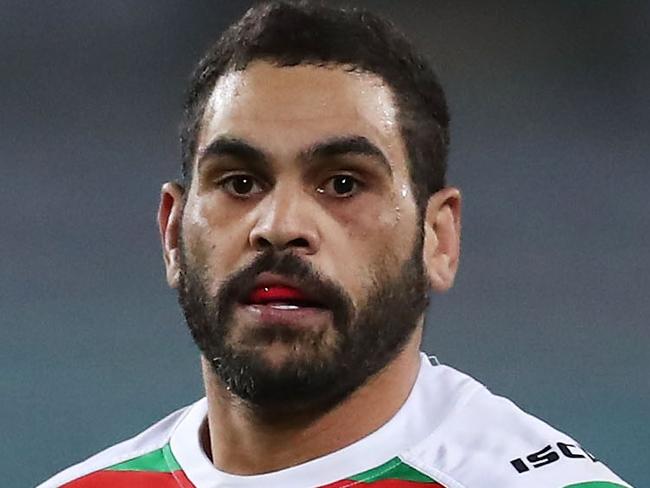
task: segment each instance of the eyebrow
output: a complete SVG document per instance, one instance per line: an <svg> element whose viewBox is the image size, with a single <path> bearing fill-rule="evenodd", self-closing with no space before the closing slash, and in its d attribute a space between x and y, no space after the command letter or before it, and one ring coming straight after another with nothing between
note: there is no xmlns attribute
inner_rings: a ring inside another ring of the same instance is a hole
<svg viewBox="0 0 650 488"><path fill-rule="evenodd" d="M348 155L355 155L368 156L376 159L387 173L392 176L392 170L387 158L383 152L378 147L363 136L343 136L341 137L336 137L314 144L305 151L301 152L301 158L305 160L309 161L321 158L329 158Z"/></svg>
<svg viewBox="0 0 650 488"><path fill-rule="evenodd" d="M355 155L368 156L376 159L387 173L392 177L392 169L385 154L378 147L363 136L351 135L353 136L339 136L316 143L299 153L299 158L308 163L320 159L331 158L348 155ZM226 136L220 136L209 144L201 153L198 162L199 166L204 159L211 156L216 157L230 156L261 170L268 167L270 158L266 153L243 140L236 137Z"/></svg>
<svg viewBox="0 0 650 488"><path fill-rule="evenodd" d="M201 153L198 159L199 163L206 158L210 156L217 157L224 156L228 156L251 163L258 163L256 164L266 163L268 159L265 153L241 139L235 137L225 136L220 136L209 144Z"/></svg>

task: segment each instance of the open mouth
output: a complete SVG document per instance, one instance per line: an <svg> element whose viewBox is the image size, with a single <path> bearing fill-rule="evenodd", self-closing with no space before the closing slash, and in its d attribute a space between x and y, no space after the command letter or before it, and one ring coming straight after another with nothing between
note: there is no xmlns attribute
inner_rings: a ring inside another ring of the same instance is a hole
<svg viewBox="0 0 650 488"><path fill-rule="evenodd" d="M279 310L296 310L304 308L325 308L323 304L309 297L299 289L285 285L266 285L256 287L251 293L246 302L249 305L269 306Z"/></svg>

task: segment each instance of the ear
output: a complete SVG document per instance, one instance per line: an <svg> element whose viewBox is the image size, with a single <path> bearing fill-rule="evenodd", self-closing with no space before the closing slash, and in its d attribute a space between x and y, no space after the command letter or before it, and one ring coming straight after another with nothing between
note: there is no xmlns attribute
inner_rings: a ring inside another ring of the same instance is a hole
<svg viewBox="0 0 650 488"><path fill-rule="evenodd" d="M438 292L447 291L453 284L458 267L460 252L461 220L461 196L458 188L448 187L437 192L429 198L424 219L424 245L423 260L433 289Z"/></svg>
<svg viewBox="0 0 650 488"><path fill-rule="evenodd" d="M183 203L184 189L178 183L172 182L167 182L162 186L160 202L157 216L164 260L166 269L166 278L170 287L175 288L178 286L180 271L180 256L181 250L179 246L180 242L181 223L183 212Z"/></svg>

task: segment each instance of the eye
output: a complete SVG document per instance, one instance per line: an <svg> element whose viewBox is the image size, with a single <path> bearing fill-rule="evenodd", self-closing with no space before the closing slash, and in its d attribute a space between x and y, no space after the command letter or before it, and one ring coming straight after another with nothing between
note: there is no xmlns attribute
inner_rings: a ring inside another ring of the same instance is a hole
<svg viewBox="0 0 650 488"><path fill-rule="evenodd" d="M334 197L343 198L351 197L358 192L362 184L359 180L350 175L343 174L341 175L337 175L327 180L325 184L316 190L320 193L324 193Z"/></svg>
<svg viewBox="0 0 650 488"><path fill-rule="evenodd" d="M220 181L219 184L226 192L233 196L241 198L245 198L262 192L264 190L261 186L252 176L244 174L239 175L235 175L227 177Z"/></svg>

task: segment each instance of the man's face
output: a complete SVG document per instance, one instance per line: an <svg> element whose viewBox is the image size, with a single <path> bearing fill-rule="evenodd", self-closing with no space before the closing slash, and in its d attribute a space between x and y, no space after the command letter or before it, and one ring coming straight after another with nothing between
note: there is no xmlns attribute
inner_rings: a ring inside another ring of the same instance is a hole
<svg viewBox="0 0 650 488"><path fill-rule="evenodd" d="M428 289L422 262L422 236L391 90L378 77L334 67L279 67L257 61L242 71L226 74L218 82L207 105L198 141L192 179L182 217L179 298L197 344L227 389L256 405L275 405L287 401L306 406L338 401L393 359L422 320Z"/></svg>

